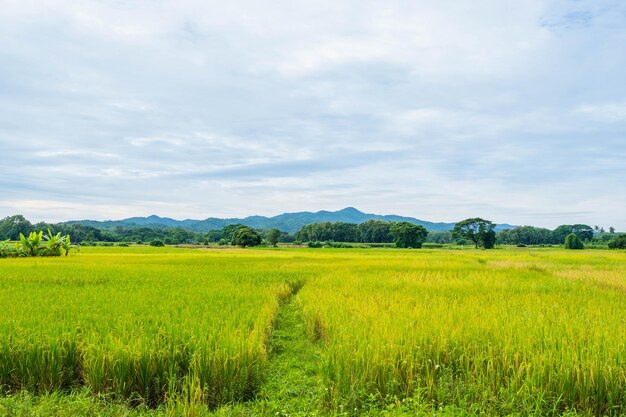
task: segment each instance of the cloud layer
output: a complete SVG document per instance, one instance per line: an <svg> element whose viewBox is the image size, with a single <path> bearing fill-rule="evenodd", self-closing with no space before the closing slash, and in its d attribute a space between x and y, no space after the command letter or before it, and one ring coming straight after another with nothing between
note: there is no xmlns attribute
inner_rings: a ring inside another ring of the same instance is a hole
<svg viewBox="0 0 626 417"><path fill-rule="evenodd" d="M435 221L450 221L481 215L497 222L551 226L567 222L583 222L626 229L626 82L626 8L620 0L431 2L417 1L214 2L210 1L54 1L0 0L0 216L21 212L34 220L103 219L156 213L177 218L228 217L355 206L369 212L409 215Z"/></svg>

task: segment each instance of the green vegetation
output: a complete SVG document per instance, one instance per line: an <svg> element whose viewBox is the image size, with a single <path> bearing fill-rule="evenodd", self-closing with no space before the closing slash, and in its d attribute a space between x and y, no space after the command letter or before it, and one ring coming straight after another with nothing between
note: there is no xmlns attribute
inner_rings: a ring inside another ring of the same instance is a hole
<svg viewBox="0 0 626 417"><path fill-rule="evenodd" d="M364 243L372 247L395 242L391 231L392 224L405 222L403 221L368 220L361 223L334 222L321 222L307 224L293 234L275 228L265 229L255 229L239 224L228 224L221 228L201 233L194 229L180 227L188 224L170 219L159 219L176 226L156 225L149 223L138 225L124 221L116 222L92 222L48 224L43 222L33 225L21 215L15 215L0 220L0 240L19 240L19 233L26 235L33 230L51 230L53 234L70 235L73 243L85 246L106 245L110 243L122 244L147 243L154 241L162 241L164 245L199 244L238 245L233 242L233 235L238 228L247 227L259 234L261 238L261 245L276 246L280 243L292 243L321 242L319 246L335 246L342 243L347 247L357 246L352 243ZM575 233L588 248L607 248L609 242L616 238L614 227L608 227L608 234L602 227L579 224L575 225L562 225L553 230L529 226L514 227L495 233L495 225L485 220L483 225L486 229L479 241L473 242L471 234L465 232L441 231L440 227L451 227L444 224L430 224L440 230L429 230L423 243L431 243L447 245L469 245L491 247L496 244L503 245L533 246L562 245L566 236L571 233ZM149 222L150 218L142 219Z"/></svg>
<svg viewBox="0 0 626 417"><path fill-rule="evenodd" d="M40 415L42 410L58 410L57 415L336 415L559 415L618 416L626 413L626 328L623 324L626 254L620 251L569 251L554 249L502 249L495 251L428 249L409 251L397 249L324 251L304 249L254 250L219 250L141 247L84 248L77 257L0 260L0 385L9 395L0 399L0 415Z"/></svg>
<svg viewBox="0 0 626 417"><path fill-rule="evenodd" d="M227 402L251 399L261 383L267 363L266 339L281 296L286 290L287 275L258 264L251 270L231 257L213 258L192 253L177 255L163 253L161 248L141 251L128 248L118 252L82 253L63 262L42 259L35 269L27 258L2 263L0 303L0 384L4 390L42 392L73 389L83 386L93 393L109 394L116 398L154 406L194 390L200 390L203 403L213 406Z"/></svg>
<svg viewBox="0 0 626 417"><path fill-rule="evenodd" d="M626 234L621 234L623 235L620 235L616 238L608 243L608 247L611 249L626 249Z"/></svg>
<svg viewBox="0 0 626 417"><path fill-rule="evenodd" d="M571 233L565 237L564 245L565 249L570 249L579 250L584 249L584 246L577 234Z"/></svg>
<svg viewBox="0 0 626 417"><path fill-rule="evenodd" d="M581 241L589 241L593 239L594 232L593 228L587 225L579 224L574 225L563 225L556 228L552 233L554 239L563 242L567 235L571 234L575 234Z"/></svg>
<svg viewBox="0 0 626 417"><path fill-rule="evenodd" d="M70 236L62 236L59 232L55 235L48 229L48 234L44 236L43 231L37 232L31 232L26 236L20 232L18 243L12 244L8 241L0 242L0 258L17 257L52 256L61 256L62 252L66 257L71 249Z"/></svg>
<svg viewBox="0 0 626 417"><path fill-rule="evenodd" d="M496 235L494 230L495 224L490 221L479 218L470 218L457 223L454 228L453 232L453 236L458 239L466 239L472 242L476 248L492 249L495 245Z"/></svg>
<svg viewBox="0 0 626 417"><path fill-rule="evenodd" d="M410 398L414 401L439 404L453 404L467 408L479 405L481 410L494 415L519 414L556 415L574 409L596 415L620 415L626 411L626 328L620 324L623 319L626 263L623 255L576 256L554 251L525 253L499 252L484 256L464 251L450 257L448 252L437 251L415 257L409 264L404 256L370 256L358 265L348 265L306 285L300 294L308 320L310 337L325 342L321 370L331 391L328 402L354 408L367 407L368 399Z"/></svg>
<svg viewBox="0 0 626 417"><path fill-rule="evenodd" d="M256 246L261 243L262 239L259 233L253 229L249 227L245 226L239 226L233 233L231 243L244 248L250 246Z"/></svg>
<svg viewBox="0 0 626 417"><path fill-rule="evenodd" d="M394 240L395 245L400 248L420 248L426 239L428 232L423 226L416 225L406 222L396 222L391 224L390 229L390 233Z"/></svg>
<svg viewBox="0 0 626 417"><path fill-rule="evenodd" d="M266 238L267 244L274 247L277 247L277 245L281 236L281 233L279 229L274 228L267 230Z"/></svg>

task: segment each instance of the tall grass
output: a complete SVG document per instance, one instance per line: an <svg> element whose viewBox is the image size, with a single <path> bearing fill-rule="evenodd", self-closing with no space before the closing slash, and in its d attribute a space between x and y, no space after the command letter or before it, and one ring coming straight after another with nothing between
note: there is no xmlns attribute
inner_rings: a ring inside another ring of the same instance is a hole
<svg viewBox="0 0 626 417"><path fill-rule="evenodd" d="M91 250L76 257L49 259L14 259L0 264L0 385L5 389L15 391L24 389L35 392L62 390L84 385L94 392L129 399L133 402L156 405L195 387L200 387L203 402L210 406L252 398L262 380L267 361L266 342L283 293L289 290L286 283L293 275L277 271L272 263L261 261L252 264L237 253L222 252L217 256L207 252L121 249Z"/></svg>
<svg viewBox="0 0 626 417"><path fill-rule="evenodd" d="M263 382L268 366L267 342L281 301L288 297L296 283L304 285L293 300L303 309L309 337L320 345L319 372L327 386L326 406L332 410L359 414L375 405L402 402L418 404L420 409L451 406L489 415L558 415L575 409L584 415L625 415L626 407L626 253L599 250L578 252L552 249L461 250L317 249L271 250L203 250L132 248L85 248L77 257L0 259L0 383L2 391L63 392L81 386L94 393L152 406L166 402L168 413L195 413L199 404L211 406L252 399Z"/></svg>
<svg viewBox="0 0 626 417"><path fill-rule="evenodd" d="M511 251L488 252L449 251L373 254L338 264L324 276L307 284L297 297L305 309L309 336L325 345L321 369L329 388L328 402L331 406L344 405L349 409L357 409L373 399L382 403L399 398L410 398L438 405L478 406L485 412L498 415L511 413L559 415L566 410L576 410L597 415L623 415L626 411L626 259L623 253L566 253L562 251Z"/></svg>

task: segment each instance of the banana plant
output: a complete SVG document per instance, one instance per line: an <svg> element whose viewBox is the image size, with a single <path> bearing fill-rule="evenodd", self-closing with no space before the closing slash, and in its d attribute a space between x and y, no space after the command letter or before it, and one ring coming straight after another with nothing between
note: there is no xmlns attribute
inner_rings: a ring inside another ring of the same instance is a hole
<svg viewBox="0 0 626 417"><path fill-rule="evenodd" d="M62 236L60 232L55 235L54 236L49 228L48 230L48 234L44 236L44 238L46 245L46 255L51 256L60 256L61 252L61 249L63 245L63 241L65 240L65 236Z"/></svg>
<svg viewBox="0 0 626 417"><path fill-rule="evenodd" d="M31 256L37 256L41 248L43 237L43 231L38 232L40 233L35 232L31 232L27 238L20 232L20 243L24 251Z"/></svg>
<svg viewBox="0 0 626 417"><path fill-rule="evenodd" d="M68 235L66 235L62 241L62 245L61 246L64 251L65 256L68 256L68 254L72 247L71 246L70 236Z"/></svg>
<svg viewBox="0 0 626 417"><path fill-rule="evenodd" d="M0 241L0 258L12 257L17 256L17 253L14 246L10 244L9 240L5 240L7 241Z"/></svg>

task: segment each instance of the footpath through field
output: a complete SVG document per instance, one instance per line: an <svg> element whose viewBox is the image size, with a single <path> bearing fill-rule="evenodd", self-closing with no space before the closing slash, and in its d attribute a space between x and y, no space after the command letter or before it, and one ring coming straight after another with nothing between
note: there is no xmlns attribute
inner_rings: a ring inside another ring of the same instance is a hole
<svg viewBox="0 0 626 417"><path fill-rule="evenodd" d="M320 377L317 372L317 362L319 358L316 346L309 339L306 332L306 326L303 311L294 299L302 284L293 284L291 296L283 302L277 316L272 335L269 342L269 350L270 358L268 376L265 384L257 396L257 403L254 407L254 411L262 415L304 415L308 416L320 414L320 400L324 393L324 388Z"/></svg>

